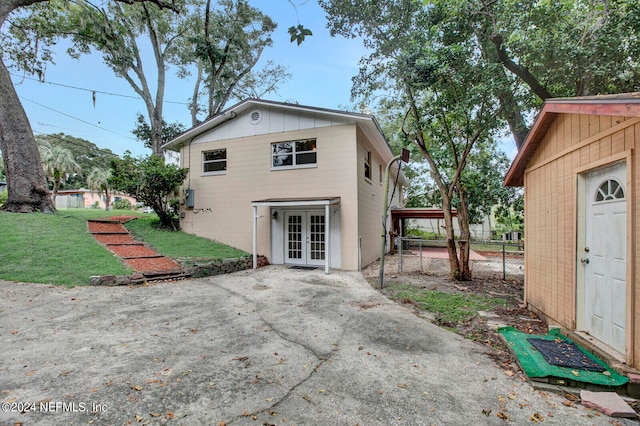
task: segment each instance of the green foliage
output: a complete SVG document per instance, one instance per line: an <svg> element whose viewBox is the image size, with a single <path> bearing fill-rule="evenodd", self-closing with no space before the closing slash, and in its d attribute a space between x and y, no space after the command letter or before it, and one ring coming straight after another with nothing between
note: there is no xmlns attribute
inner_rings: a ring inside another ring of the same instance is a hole
<svg viewBox="0 0 640 426"><path fill-rule="evenodd" d="M5 187L5 189L1 191L0 192L0 207L2 207L6 201L8 197L8 192Z"/></svg>
<svg viewBox="0 0 640 426"><path fill-rule="evenodd" d="M440 238L437 234L433 232L423 231L419 229L415 228L409 228L405 231L407 236L412 236L427 240L434 240Z"/></svg>
<svg viewBox="0 0 640 426"><path fill-rule="evenodd" d="M114 159L111 163L112 176L110 182L114 188L135 198L139 202L152 208L159 217L161 225L165 227L173 227L173 219L178 212L170 210L171 199L177 197L177 190L186 177L188 169L178 167L172 164L165 164L164 159L153 155L143 158L134 158L128 151L122 159Z"/></svg>
<svg viewBox="0 0 640 426"><path fill-rule="evenodd" d="M78 189L87 186L86 174L95 168L104 169L108 169L110 164L111 159L119 157L109 149L103 149L84 139L74 137L63 133L56 134L37 135L36 140L39 145L59 146L68 150L72 155L75 161L84 173L84 176L80 174L70 175L65 184L65 188L70 189Z"/></svg>
<svg viewBox="0 0 640 426"><path fill-rule="evenodd" d="M453 326L458 323L463 323L468 321L477 316L479 310L491 310L506 304L505 300L498 298L494 298L463 294L428 290L414 287L410 285L396 285L388 288L392 299L408 299L417 303L420 309L436 314L436 320L440 325Z"/></svg>
<svg viewBox="0 0 640 426"><path fill-rule="evenodd" d="M313 35L311 31L303 26L304 25L298 25L289 27L288 32L290 36L290 42L297 42L297 45L300 45L304 41L307 36L311 36Z"/></svg>
<svg viewBox="0 0 640 426"><path fill-rule="evenodd" d="M131 210L132 206L131 202L127 199L119 199L113 202L113 207L114 209L123 210Z"/></svg>
<svg viewBox="0 0 640 426"><path fill-rule="evenodd" d="M51 145L44 143L39 146L40 157L48 180L52 187L54 199L57 192L66 182L69 176L72 176L72 173L81 174L82 170L75 160L71 151L60 145Z"/></svg>
<svg viewBox="0 0 640 426"><path fill-rule="evenodd" d="M153 149L152 142L152 130L142 114L138 113L136 117L136 124L134 130L132 130L133 135L140 141L143 142L145 147ZM175 122L169 125L163 118L162 123L162 138L161 145L167 143L186 130L184 126L178 122Z"/></svg>

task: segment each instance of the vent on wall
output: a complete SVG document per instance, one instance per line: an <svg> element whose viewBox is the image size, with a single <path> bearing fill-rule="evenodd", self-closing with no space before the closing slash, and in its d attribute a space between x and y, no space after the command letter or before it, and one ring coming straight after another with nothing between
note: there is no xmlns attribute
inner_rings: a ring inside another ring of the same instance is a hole
<svg viewBox="0 0 640 426"><path fill-rule="evenodd" d="M259 124L262 119L262 112L259 110L255 110L251 112L250 116L250 120L252 124Z"/></svg>

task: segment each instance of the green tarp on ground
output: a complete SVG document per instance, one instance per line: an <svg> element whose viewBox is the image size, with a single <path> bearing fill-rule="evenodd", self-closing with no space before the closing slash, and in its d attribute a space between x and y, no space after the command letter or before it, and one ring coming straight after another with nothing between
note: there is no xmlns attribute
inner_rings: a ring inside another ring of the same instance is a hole
<svg viewBox="0 0 640 426"><path fill-rule="evenodd" d="M593 384L596 385L616 387L628 383L628 378L618 373L612 369L605 363L584 349L580 348L588 357L598 364L607 369L603 372L594 372L583 370L571 369L548 364L540 352L531 345L526 339L535 338L550 340L561 339L567 342L573 342L561 334L559 330L555 329L550 331L548 335L535 335L523 333L512 327L503 327L498 330L504 337L516 355L522 368L529 378L544 378L551 377Z"/></svg>

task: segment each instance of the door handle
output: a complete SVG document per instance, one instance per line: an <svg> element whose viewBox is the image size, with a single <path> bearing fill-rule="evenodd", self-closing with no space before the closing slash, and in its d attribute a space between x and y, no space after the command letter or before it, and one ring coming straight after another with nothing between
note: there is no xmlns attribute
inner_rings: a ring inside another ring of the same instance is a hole
<svg viewBox="0 0 640 426"><path fill-rule="evenodd" d="M587 258L581 258L580 260L583 265L589 264L589 259Z"/></svg>

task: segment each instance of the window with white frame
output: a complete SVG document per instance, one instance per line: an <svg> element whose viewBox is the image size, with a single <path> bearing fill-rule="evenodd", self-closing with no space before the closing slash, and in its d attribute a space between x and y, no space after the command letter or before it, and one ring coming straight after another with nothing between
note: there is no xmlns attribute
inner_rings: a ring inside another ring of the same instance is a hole
<svg viewBox="0 0 640 426"><path fill-rule="evenodd" d="M202 151L202 170L203 174L209 175L220 174L225 174L227 167L227 162L226 147L225 149L221 149L206 151Z"/></svg>
<svg viewBox="0 0 640 426"><path fill-rule="evenodd" d="M286 142L274 143L271 145L272 149L272 168L284 168L307 167L315 167L317 163L316 143L316 139L305 139L307 140L290 141Z"/></svg>
<svg viewBox="0 0 640 426"><path fill-rule="evenodd" d="M371 152L367 151L365 155L364 168L364 175L366 179L371 180L372 176L371 163Z"/></svg>

